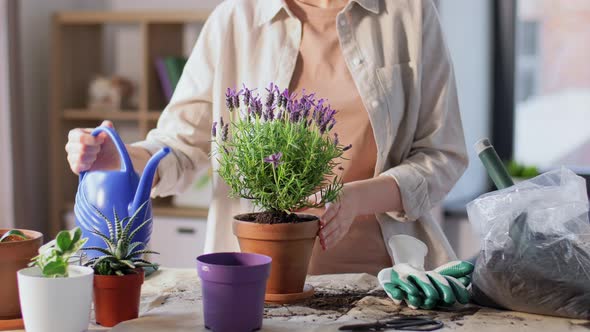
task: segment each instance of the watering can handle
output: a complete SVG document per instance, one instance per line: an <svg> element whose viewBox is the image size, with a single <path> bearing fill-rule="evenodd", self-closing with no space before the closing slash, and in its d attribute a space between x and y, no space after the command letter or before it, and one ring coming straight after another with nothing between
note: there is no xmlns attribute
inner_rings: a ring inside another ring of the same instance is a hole
<svg viewBox="0 0 590 332"><path fill-rule="evenodd" d="M121 171L127 172L130 171L134 171L133 165L124 143L123 142L120 137L114 129L109 127L101 126L96 128L92 131L91 135L95 137L99 135L102 132L106 132L110 137L114 143L117 149L121 159ZM80 172L79 181L83 181L82 180L87 171L83 171L85 172Z"/></svg>

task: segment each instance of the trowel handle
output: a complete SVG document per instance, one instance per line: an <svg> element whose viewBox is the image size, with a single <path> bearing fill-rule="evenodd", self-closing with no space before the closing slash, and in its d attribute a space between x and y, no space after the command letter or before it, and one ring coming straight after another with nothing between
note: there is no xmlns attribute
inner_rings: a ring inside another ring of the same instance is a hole
<svg viewBox="0 0 590 332"><path fill-rule="evenodd" d="M488 139L485 138L478 141L475 145L476 152L477 152L482 163L486 169L488 174L498 189L503 189L514 185L514 183L503 163L500 159L496 151Z"/></svg>
<svg viewBox="0 0 590 332"><path fill-rule="evenodd" d="M132 162L125 145L116 131L112 128L104 126L101 126L96 128L92 131L91 135L95 137L99 135L102 132L106 132L112 140L116 147L118 151L121 161L121 172L134 172L134 168ZM83 171L85 172L80 172L79 181L83 181L82 180L87 171Z"/></svg>

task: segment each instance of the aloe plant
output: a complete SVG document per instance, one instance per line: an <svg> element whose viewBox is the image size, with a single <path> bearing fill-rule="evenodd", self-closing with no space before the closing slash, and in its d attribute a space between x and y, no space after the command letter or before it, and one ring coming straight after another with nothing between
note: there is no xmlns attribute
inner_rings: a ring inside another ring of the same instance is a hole
<svg viewBox="0 0 590 332"><path fill-rule="evenodd" d="M82 232L80 228L77 227L69 231L60 231L55 239L40 247L39 251L39 255L33 258L29 266L38 266L45 277L55 278L56 277L67 277L70 258L79 251L82 246L86 243L87 238L82 238Z"/></svg>
<svg viewBox="0 0 590 332"><path fill-rule="evenodd" d="M121 219L113 208L114 220L111 220L95 207L94 209L106 223L109 234L105 234L96 229L91 232L101 238L105 244L107 248L97 247L92 247L82 248L82 250L89 251L97 251L104 255L92 258L84 265L94 268L96 275L124 275L134 273L136 268L149 267L157 269L158 265L150 262L141 257L145 254L159 254L158 252L144 249L145 244L141 241L131 242L136 234L151 221L151 218L143 221L137 228L132 229L133 223L146 205L146 200L135 212L132 216L126 217Z"/></svg>

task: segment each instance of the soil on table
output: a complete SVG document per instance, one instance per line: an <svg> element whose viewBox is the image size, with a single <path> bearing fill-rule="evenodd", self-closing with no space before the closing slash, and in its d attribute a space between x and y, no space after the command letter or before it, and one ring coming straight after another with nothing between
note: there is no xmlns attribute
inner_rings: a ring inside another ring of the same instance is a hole
<svg viewBox="0 0 590 332"><path fill-rule="evenodd" d="M370 296L381 298L387 298L385 291L376 291L371 293L354 291L345 291L341 293L336 293L316 292L316 293L309 299L293 304L293 306L306 307L317 310L326 311L334 311L342 313L345 313L354 308L357 302L365 297ZM266 304L266 308L274 308L279 307L282 305L270 304Z"/></svg>
<svg viewBox="0 0 590 332"><path fill-rule="evenodd" d="M238 217L240 221L252 222L262 224L270 224L293 223L299 223L311 221L318 219L314 216L301 214L289 213L282 211L271 211L267 212L253 213L243 214Z"/></svg>

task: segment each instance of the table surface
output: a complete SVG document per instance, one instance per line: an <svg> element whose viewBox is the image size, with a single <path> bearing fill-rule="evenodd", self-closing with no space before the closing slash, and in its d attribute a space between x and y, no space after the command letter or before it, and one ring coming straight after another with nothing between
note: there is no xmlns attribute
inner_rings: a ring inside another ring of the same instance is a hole
<svg viewBox="0 0 590 332"><path fill-rule="evenodd" d="M266 307L262 331L338 331L338 327L351 323L370 322L382 319L390 319L397 316L420 315L434 316L446 325L441 331L470 331L487 332L512 330L517 331L589 331L590 322L584 321L497 310L469 305L453 311L434 311L412 310L404 306L398 306L378 292L379 287L376 277L365 274L344 274L338 275L310 276L307 282L315 287L318 293L337 295L343 292L366 293L352 308L338 311L321 309L316 306L295 305L283 306L275 305ZM182 332L207 331L203 325L201 294L199 279L195 270L183 269L162 269L146 279L142 289L142 298L139 319L121 323L110 330L112 332L159 331ZM89 332L110 331L106 328L90 324Z"/></svg>

